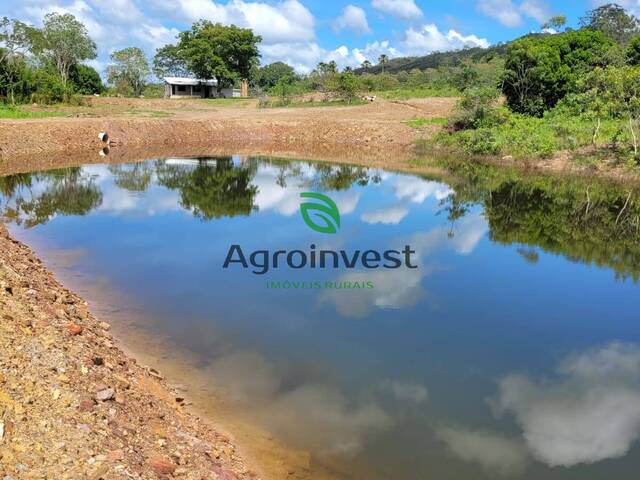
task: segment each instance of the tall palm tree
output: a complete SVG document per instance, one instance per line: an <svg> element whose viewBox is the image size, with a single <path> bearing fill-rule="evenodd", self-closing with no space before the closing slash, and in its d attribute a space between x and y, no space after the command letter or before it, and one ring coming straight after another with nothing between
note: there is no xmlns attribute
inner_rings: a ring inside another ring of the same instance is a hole
<svg viewBox="0 0 640 480"><path fill-rule="evenodd" d="M370 61L368 60L366 60L362 62L361 66L364 71L368 71L371 67L372 65Z"/></svg>
<svg viewBox="0 0 640 480"><path fill-rule="evenodd" d="M383 54L379 56L379 60L378 61L382 68L382 74L386 73L385 72L385 66L388 62L388 56L385 54Z"/></svg>

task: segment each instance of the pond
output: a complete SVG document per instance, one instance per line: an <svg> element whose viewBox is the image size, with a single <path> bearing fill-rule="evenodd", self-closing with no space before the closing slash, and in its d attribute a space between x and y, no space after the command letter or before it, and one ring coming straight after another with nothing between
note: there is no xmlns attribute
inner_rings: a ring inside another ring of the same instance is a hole
<svg viewBox="0 0 640 480"><path fill-rule="evenodd" d="M640 463L640 288L639 201L629 189L466 166L456 168L446 181L359 167L253 157L167 159L128 164L93 165L0 178L0 209L13 234L24 241L78 253L72 268L108 281L109 286L127 294L146 314L146 333L170 339L174 355L195 358L194 366L231 403L247 410L278 439L293 448L310 452L313 467L339 478L554 479L636 478ZM306 219L300 205L310 204Z"/></svg>

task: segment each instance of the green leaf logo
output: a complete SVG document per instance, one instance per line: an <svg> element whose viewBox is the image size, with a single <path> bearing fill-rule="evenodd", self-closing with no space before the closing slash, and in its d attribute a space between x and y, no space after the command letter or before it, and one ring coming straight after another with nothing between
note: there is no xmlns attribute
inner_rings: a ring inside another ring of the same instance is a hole
<svg viewBox="0 0 640 480"><path fill-rule="evenodd" d="M311 192L304 192L300 194L302 199L313 199L319 202L303 202L300 206L300 211L305 222L310 228L320 233L335 234L340 227L340 214L337 205L327 196L319 193ZM321 224L317 223L317 220L321 220ZM310 216L313 212L313 218Z"/></svg>

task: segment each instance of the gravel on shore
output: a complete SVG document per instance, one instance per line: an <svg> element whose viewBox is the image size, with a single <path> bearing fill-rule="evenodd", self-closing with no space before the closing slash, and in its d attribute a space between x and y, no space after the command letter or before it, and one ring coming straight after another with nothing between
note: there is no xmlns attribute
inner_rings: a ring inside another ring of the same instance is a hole
<svg viewBox="0 0 640 480"><path fill-rule="evenodd" d="M139 364L120 350L110 332L110 326L92 316L83 300L62 286L25 245L11 238L4 226L0 224L0 480L33 479L198 479L242 480L258 478L239 456L232 440L189 412L184 394L168 384L159 372Z"/></svg>

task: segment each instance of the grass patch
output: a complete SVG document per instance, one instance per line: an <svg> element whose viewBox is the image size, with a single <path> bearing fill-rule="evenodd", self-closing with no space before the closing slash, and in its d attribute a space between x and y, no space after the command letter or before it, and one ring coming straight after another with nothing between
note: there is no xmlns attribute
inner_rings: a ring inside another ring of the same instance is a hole
<svg viewBox="0 0 640 480"><path fill-rule="evenodd" d="M375 92L371 94L390 100L406 100L418 98L445 97L455 97L460 96L460 91L451 87L438 88L430 87L425 87L423 88L401 89L386 91Z"/></svg>
<svg viewBox="0 0 640 480"><path fill-rule="evenodd" d="M63 112L53 111L36 111L24 110L23 108L16 106L0 105L0 118L5 119L28 119L50 117L57 116L61 116L65 114Z"/></svg>
<svg viewBox="0 0 640 480"><path fill-rule="evenodd" d="M575 151L592 145L594 130L594 121L578 116L553 113L542 118L531 117L518 114L510 114L506 120L500 124L455 132L440 132L434 139L437 143L461 150L468 154L491 155L510 155L517 159L526 158L549 158L559 151ZM600 148L607 148L623 156L628 155L631 147L631 140L629 132L622 120L607 119L602 122L595 144Z"/></svg>
<svg viewBox="0 0 640 480"><path fill-rule="evenodd" d="M208 103L217 106L235 106L233 107L242 106L247 106L255 101L250 98L207 98L205 99L201 99Z"/></svg>
<svg viewBox="0 0 640 480"><path fill-rule="evenodd" d="M442 117L436 117L428 118L420 117L408 121L402 122L409 126L416 129L420 129L425 126L432 125L443 126L447 124L447 119Z"/></svg>

